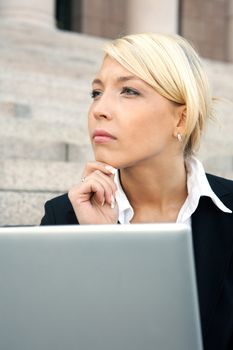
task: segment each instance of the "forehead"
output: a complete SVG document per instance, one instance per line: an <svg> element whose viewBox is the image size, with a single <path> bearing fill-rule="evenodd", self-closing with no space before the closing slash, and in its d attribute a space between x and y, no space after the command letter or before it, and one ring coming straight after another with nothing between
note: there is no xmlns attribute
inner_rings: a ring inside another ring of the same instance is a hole
<svg viewBox="0 0 233 350"><path fill-rule="evenodd" d="M124 72L129 75L130 74L131 76L131 73L117 61L109 56L107 54L103 60L102 64L98 73L99 74L100 74L106 70L112 70L114 74L115 70L116 71Z"/></svg>
<svg viewBox="0 0 233 350"><path fill-rule="evenodd" d="M143 82L140 78L135 75L128 70L118 62L114 59L108 56L107 55L104 59L99 71L93 81L93 85L94 84L102 83L109 80L119 82L123 82L129 80L135 80Z"/></svg>

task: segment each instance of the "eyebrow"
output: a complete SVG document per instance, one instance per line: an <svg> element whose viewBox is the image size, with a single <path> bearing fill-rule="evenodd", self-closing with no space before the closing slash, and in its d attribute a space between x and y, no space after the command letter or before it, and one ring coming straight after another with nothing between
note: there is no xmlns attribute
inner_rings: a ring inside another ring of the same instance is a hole
<svg viewBox="0 0 233 350"><path fill-rule="evenodd" d="M130 76L121 76L116 79L117 84L118 83L121 82L125 82L131 80L140 80L140 79L133 75L128 75ZM97 78L93 80L92 84L98 84L103 85L103 81L102 83L101 79Z"/></svg>

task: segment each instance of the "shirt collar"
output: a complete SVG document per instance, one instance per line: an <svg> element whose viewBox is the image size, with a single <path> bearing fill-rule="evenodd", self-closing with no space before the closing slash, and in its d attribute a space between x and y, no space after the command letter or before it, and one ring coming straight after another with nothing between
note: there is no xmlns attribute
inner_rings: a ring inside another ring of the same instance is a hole
<svg viewBox="0 0 233 350"><path fill-rule="evenodd" d="M119 211L119 215L118 220L121 224L130 223L131 219L133 218L134 212L132 206L131 206L125 193L124 192L120 182L119 173L119 171L117 171L117 173L115 175L114 180L117 187L116 197L116 201L118 205Z"/></svg>
<svg viewBox="0 0 233 350"><path fill-rule="evenodd" d="M222 211L228 213L232 213L232 211L226 207L223 203L217 196L211 188L206 176L202 163L196 158L192 156L186 160L187 178L187 183L188 195L179 213L176 221L184 223L189 221L192 215L196 210L201 196L206 196L212 199L213 203ZM119 176L119 172L117 172L114 179L117 187L116 200L118 204L119 210L119 217L118 219L121 224L129 223L133 217L134 213L133 209L129 202L127 197L123 190L121 185Z"/></svg>
<svg viewBox="0 0 233 350"><path fill-rule="evenodd" d="M228 213L232 213L232 211L226 207L223 203L214 192L211 187L207 179L202 163L196 158L192 156L186 161L187 179L187 185L188 195L179 213L177 218L177 222L186 222L196 210L201 196L205 196L209 197L218 208L222 211Z"/></svg>

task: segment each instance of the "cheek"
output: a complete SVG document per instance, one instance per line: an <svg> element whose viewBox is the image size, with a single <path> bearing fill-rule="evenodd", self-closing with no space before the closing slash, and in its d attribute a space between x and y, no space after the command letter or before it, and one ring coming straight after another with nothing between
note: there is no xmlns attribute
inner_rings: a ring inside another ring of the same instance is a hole
<svg viewBox="0 0 233 350"><path fill-rule="evenodd" d="M172 134L173 128L172 119L170 113L165 111L156 109L152 109L146 113L142 113L140 117L132 121L128 127L131 128L130 135L131 133L132 140L137 140L139 143L144 144L145 147L150 147L150 145L154 145L160 143L168 142L172 138L173 132Z"/></svg>
<svg viewBox="0 0 233 350"><path fill-rule="evenodd" d="M131 131L131 133L134 133L138 135L143 135L144 137L148 137L158 131L158 130L160 126L160 122L154 113L148 112L144 111L146 112L140 113L136 112L129 124L128 122L128 127Z"/></svg>
<svg viewBox="0 0 233 350"><path fill-rule="evenodd" d="M93 118L91 116L91 107L90 107L88 112L87 119L87 125L89 134L90 136L93 130Z"/></svg>

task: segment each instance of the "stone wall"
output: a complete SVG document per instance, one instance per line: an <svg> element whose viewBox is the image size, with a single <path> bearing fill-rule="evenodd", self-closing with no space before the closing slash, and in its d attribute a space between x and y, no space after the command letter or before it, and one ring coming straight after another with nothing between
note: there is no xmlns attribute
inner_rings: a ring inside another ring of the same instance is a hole
<svg viewBox="0 0 233 350"><path fill-rule="evenodd" d="M216 99L214 106L214 114L212 119L208 124L203 137L202 142L198 156L204 163L206 170L214 174L233 179L233 64L222 63L217 61L204 60L205 66L213 91L213 95Z"/></svg>
<svg viewBox="0 0 233 350"><path fill-rule="evenodd" d="M152 32L179 33L193 43L202 56L211 59L229 62L233 62L233 0L137 0L84 0L81 7L79 1L74 0L72 7L72 14L71 26L72 30L92 35L108 38L115 38L124 34L144 32Z"/></svg>
<svg viewBox="0 0 233 350"><path fill-rule="evenodd" d="M38 225L43 214L43 205L46 200L67 191L70 187L80 180L83 164L93 157L91 151L87 135L86 124L87 109L90 102L90 81L99 67L102 57L101 48L105 40L83 35L18 23L0 25L0 144L1 148L0 157L0 225ZM233 152L232 132L233 128L233 102L222 102L217 109L217 115L218 121L209 126L199 155L206 165L207 169L215 173L233 178L233 166L232 162ZM221 96L233 101L233 65L217 62L205 61L207 70L216 95Z"/></svg>
<svg viewBox="0 0 233 350"><path fill-rule="evenodd" d="M101 37L114 38L125 34L126 30L126 5L127 1L123 0L86 0L82 2L82 7L81 28L83 33L84 33Z"/></svg>
<svg viewBox="0 0 233 350"><path fill-rule="evenodd" d="M181 30L182 35L193 43L203 57L224 61L228 61L230 57L228 57L228 42L227 38L228 34L228 0L181 0Z"/></svg>
<svg viewBox="0 0 233 350"><path fill-rule="evenodd" d="M38 224L43 213L43 203L48 199L66 191L80 179L81 164L92 157L87 135L86 124L87 109L90 101L90 81L99 66L102 54L100 49L104 41L99 39L55 30L41 29L35 26L14 24L14 26L6 25L0 27L0 141L1 146L0 159L0 213L0 225Z"/></svg>

